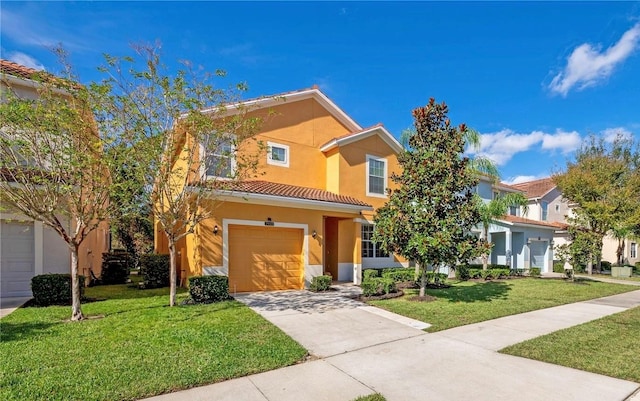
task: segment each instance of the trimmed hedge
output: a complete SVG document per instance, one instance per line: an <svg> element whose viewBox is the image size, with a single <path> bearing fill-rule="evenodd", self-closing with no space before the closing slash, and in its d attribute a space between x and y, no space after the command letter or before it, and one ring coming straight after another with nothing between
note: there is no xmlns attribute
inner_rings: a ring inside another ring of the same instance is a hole
<svg viewBox="0 0 640 401"><path fill-rule="evenodd" d="M367 269L363 270L363 280L367 280L367 279L379 277L379 270L377 269Z"/></svg>
<svg viewBox="0 0 640 401"><path fill-rule="evenodd" d="M601 269L608 270L610 271L612 266L612 263L607 261L602 260L601 263Z"/></svg>
<svg viewBox="0 0 640 401"><path fill-rule="evenodd" d="M534 267L529 269L529 275L532 277L540 277L541 275L541 269L539 268Z"/></svg>
<svg viewBox="0 0 640 401"><path fill-rule="evenodd" d="M72 283L70 274L44 274L42 275L34 276L31 281L31 287L35 305L40 306L63 305L71 305L72 301ZM84 290L85 276L78 276L80 287L80 297L84 298Z"/></svg>
<svg viewBox="0 0 640 401"><path fill-rule="evenodd" d="M170 265L169 260L169 255L150 254L140 256L141 273L143 277L144 288L157 288L169 286Z"/></svg>
<svg viewBox="0 0 640 401"><path fill-rule="evenodd" d="M558 261L557 261L553 263L553 272L558 273L564 273L564 262Z"/></svg>
<svg viewBox="0 0 640 401"><path fill-rule="evenodd" d="M387 277L375 277L373 278L369 278L363 281L361 285L363 296L367 297L370 296L383 295L391 293L397 292L396 282L392 279Z"/></svg>
<svg viewBox="0 0 640 401"><path fill-rule="evenodd" d="M102 272L100 278L102 284L126 284L129 278L131 261L131 256L126 252L119 251L117 252L106 252L102 254Z"/></svg>
<svg viewBox="0 0 640 401"><path fill-rule="evenodd" d="M223 301L230 299L228 276L214 275L208 276L196 276L188 278L189 284L189 292L192 300L197 303L211 303Z"/></svg>
<svg viewBox="0 0 640 401"><path fill-rule="evenodd" d="M470 278L475 279L486 279L484 280L493 279L498 279L508 277L511 271L507 268L488 268L486 271L481 268L477 269L478 268L474 268L469 270L469 274Z"/></svg>
<svg viewBox="0 0 640 401"><path fill-rule="evenodd" d="M406 268L402 269L388 269L382 270L382 278L388 278L392 279L396 282L400 282L415 281L415 268Z"/></svg>
<svg viewBox="0 0 640 401"><path fill-rule="evenodd" d="M309 287L310 290L315 292L326 291L330 288L332 281L332 276L326 275L322 275L318 276L314 276Z"/></svg>

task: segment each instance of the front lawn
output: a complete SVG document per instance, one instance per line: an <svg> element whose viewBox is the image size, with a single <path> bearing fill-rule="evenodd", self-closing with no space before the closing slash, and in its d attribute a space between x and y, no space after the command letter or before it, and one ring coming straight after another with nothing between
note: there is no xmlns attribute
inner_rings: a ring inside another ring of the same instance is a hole
<svg viewBox="0 0 640 401"><path fill-rule="evenodd" d="M274 326L239 302L229 301L216 304L168 307L168 289L138 290L124 285L88 288L85 295L97 298L108 296L108 300L83 304L83 311L90 319L80 322L68 322L71 307L23 308L0 320L0 400L131 400L274 369L296 363L306 355L306 350Z"/></svg>
<svg viewBox="0 0 640 401"><path fill-rule="evenodd" d="M471 281L450 283L452 288L427 290L427 294L438 298L433 302L417 302L409 300L418 290L405 290L406 296L392 299L368 302L372 305L418 320L432 324L426 331L433 332L519 313L636 290L633 286L592 281L578 281L574 283L562 280L550 279L523 278L499 281L477 282Z"/></svg>
<svg viewBox="0 0 640 401"><path fill-rule="evenodd" d="M613 277L609 274L602 274L594 273L590 276L585 274L579 274L575 276L586 279L587 279L591 278L595 280L596 279L601 278L617 280L640 281L640 276L634 275L630 277Z"/></svg>
<svg viewBox="0 0 640 401"><path fill-rule="evenodd" d="M518 344L505 348L499 352L508 354L543 361L640 383L640 364L638 360L638 353L640 349L640 306L632 309L577 326L562 330Z"/></svg>

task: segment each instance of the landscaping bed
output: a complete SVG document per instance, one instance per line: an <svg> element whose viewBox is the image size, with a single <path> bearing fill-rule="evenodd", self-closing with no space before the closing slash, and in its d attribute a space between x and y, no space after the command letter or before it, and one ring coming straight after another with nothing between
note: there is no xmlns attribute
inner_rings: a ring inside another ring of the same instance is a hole
<svg viewBox="0 0 640 401"><path fill-rule="evenodd" d="M498 280L483 282L450 282L451 288L435 289L427 289L427 295L437 298L430 302L413 302L409 299L419 293L416 289L405 290L405 296L396 299L368 301L371 305L385 309L395 313L428 323L432 325L427 331L433 332L450 328L544 308L617 294L638 289L632 286L592 281L578 281L574 283L567 280L557 280L529 278L514 280Z"/></svg>
<svg viewBox="0 0 640 401"><path fill-rule="evenodd" d="M640 350L640 306L626 311L556 332L505 348L500 352L578 369L640 383L640 364L638 360L638 350Z"/></svg>
<svg viewBox="0 0 640 401"><path fill-rule="evenodd" d="M306 350L270 323L239 302L227 301L211 304L168 307L168 288L139 290L126 285L87 287L86 297L107 300L83 304L83 311L90 318L81 322L68 322L71 307L20 308L0 321L0 399L5 400L132 400L270 370L296 363L305 357ZM180 301L187 298L184 293L178 296Z"/></svg>

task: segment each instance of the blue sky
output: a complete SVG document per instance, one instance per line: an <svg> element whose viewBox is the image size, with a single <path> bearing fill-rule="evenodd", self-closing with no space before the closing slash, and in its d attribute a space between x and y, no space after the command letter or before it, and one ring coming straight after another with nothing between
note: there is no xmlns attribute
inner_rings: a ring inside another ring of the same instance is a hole
<svg viewBox="0 0 640 401"><path fill-rule="evenodd" d="M640 2L565 3L549 2L443 2L371 2L261 2L257 3L179 2L1 2L1 58L56 72L55 58L47 48L60 42L68 51L82 82L100 79L96 68L102 61L102 54L131 55L130 43L160 41L167 64L186 59L211 71L222 68L228 72L227 83L246 81L250 87L247 98L311 87L314 83L363 127L381 122L396 136L412 124L411 109L426 104L431 96L448 104L453 124L464 122L484 135L481 152L497 161L504 181L511 182L543 177L563 168L583 138L590 134L610 135L620 133L640 139Z"/></svg>

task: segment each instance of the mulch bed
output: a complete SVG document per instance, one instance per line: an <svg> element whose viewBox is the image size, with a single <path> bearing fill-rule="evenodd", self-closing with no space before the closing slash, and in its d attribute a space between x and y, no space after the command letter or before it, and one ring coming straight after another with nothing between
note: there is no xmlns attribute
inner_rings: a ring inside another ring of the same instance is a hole
<svg viewBox="0 0 640 401"><path fill-rule="evenodd" d="M379 295L371 296L366 297L361 295L358 295L355 299L362 301L380 300L391 299L403 296L404 292L402 290L396 291L398 292Z"/></svg>

